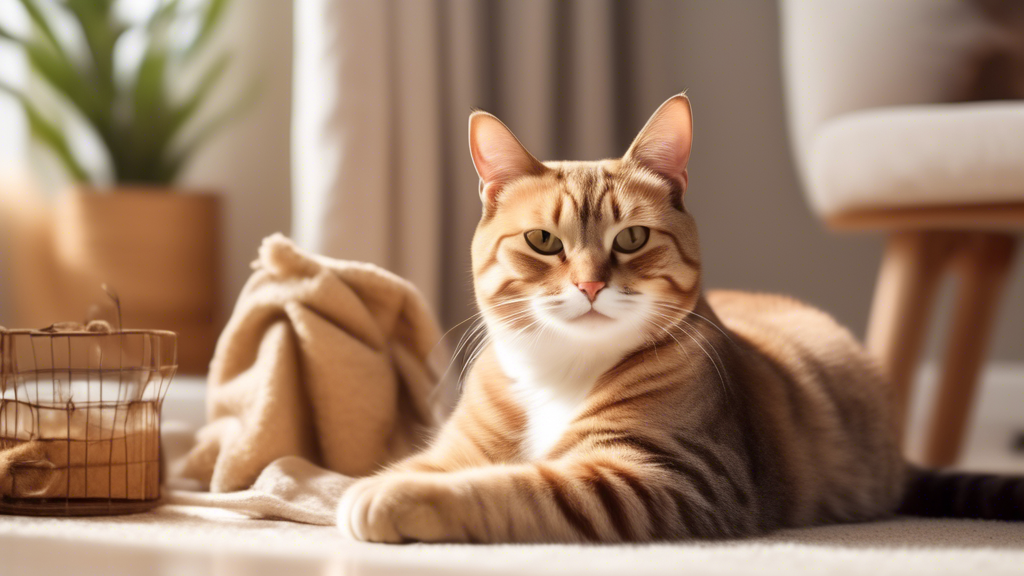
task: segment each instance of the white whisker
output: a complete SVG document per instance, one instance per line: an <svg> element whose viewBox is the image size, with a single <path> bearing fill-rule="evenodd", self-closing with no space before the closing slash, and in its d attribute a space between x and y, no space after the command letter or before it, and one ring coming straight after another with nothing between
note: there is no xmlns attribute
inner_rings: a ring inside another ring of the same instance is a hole
<svg viewBox="0 0 1024 576"><path fill-rule="evenodd" d="M715 360L704 346L687 330L680 330L686 335L696 344L707 357L715 369L718 376L724 392L728 395L729 389L722 371L719 367L719 362ZM685 319L677 319L667 315L655 311L654 314L668 320L677 328L683 329L684 325L678 323ZM669 332L663 328L677 343L682 344ZM716 349L715 354L722 360Z"/></svg>

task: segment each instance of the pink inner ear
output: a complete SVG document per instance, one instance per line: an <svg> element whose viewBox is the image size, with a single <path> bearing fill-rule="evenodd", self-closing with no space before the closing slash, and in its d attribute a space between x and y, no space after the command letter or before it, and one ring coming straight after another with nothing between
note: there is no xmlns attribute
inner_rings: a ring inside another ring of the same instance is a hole
<svg viewBox="0 0 1024 576"><path fill-rule="evenodd" d="M658 109L638 136L627 153L627 157L666 177L686 180L686 171L692 143L692 123L688 99L682 96L676 96L665 103Z"/></svg>
<svg viewBox="0 0 1024 576"><path fill-rule="evenodd" d="M640 161L656 172L668 176L677 177L683 173L686 169L688 158L688 147L685 148L681 139L670 134L652 136L649 143L644 143L638 154Z"/></svg>
<svg viewBox="0 0 1024 576"><path fill-rule="evenodd" d="M512 159L508 158L507 146L497 141L500 136L493 136L489 138L484 136L483 141L475 140L472 152L478 173L486 183L505 181L514 171Z"/></svg>
<svg viewBox="0 0 1024 576"><path fill-rule="evenodd" d="M523 175L540 173L544 166L526 150L510 130L495 117L484 113L477 113L472 116L470 122L470 149L475 167L486 188L494 189Z"/></svg>

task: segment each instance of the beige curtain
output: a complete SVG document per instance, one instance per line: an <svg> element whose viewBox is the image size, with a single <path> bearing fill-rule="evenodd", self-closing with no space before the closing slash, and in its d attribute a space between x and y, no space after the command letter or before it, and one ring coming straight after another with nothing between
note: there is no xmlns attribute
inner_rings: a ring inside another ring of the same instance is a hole
<svg viewBox="0 0 1024 576"><path fill-rule="evenodd" d="M451 326L473 313L469 245L480 212L476 176L467 152L466 119L473 106L492 111L505 121L538 158L594 159L621 155L654 106L684 87L673 72L680 7L673 1L561 0L303 0L296 2L293 131L293 234L302 247L336 257L373 261L413 281L440 313L444 325Z"/></svg>

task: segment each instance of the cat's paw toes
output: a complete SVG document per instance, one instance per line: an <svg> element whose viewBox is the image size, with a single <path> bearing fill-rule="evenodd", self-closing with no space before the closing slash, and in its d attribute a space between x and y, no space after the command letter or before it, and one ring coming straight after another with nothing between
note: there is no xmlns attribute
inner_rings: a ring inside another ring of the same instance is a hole
<svg viewBox="0 0 1024 576"><path fill-rule="evenodd" d="M338 527L350 538L361 541L395 543L414 541L434 542L441 541L455 541L463 539L449 528L446 516L456 512L450 488L430 474L383 474L360 480L347 489L338 507Z"/></svg>

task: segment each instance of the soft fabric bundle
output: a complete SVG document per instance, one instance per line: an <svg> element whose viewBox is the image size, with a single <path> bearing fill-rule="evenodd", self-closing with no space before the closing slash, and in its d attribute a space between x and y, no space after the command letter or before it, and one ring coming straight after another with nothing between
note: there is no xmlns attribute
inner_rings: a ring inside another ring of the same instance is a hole
<svg viewBox="0 0 1024 576"><path fill-rule="evenodd" d="M439 376L428 357L440 338L438 327L416 289L404 280L370 264L333 260L304 253L279 234L265 239L251 276L219 341L210 370L207 397L208 424L197 433L197 444L179 465L177 473L200 481L212 492L247 491L233 496L175 494L174 498L241 509L308 522L329 517L329 507L349 478L366 475L418 447L435 423L431 394ZM315 502L313 511L288 510L288 502Z"/></svg>

